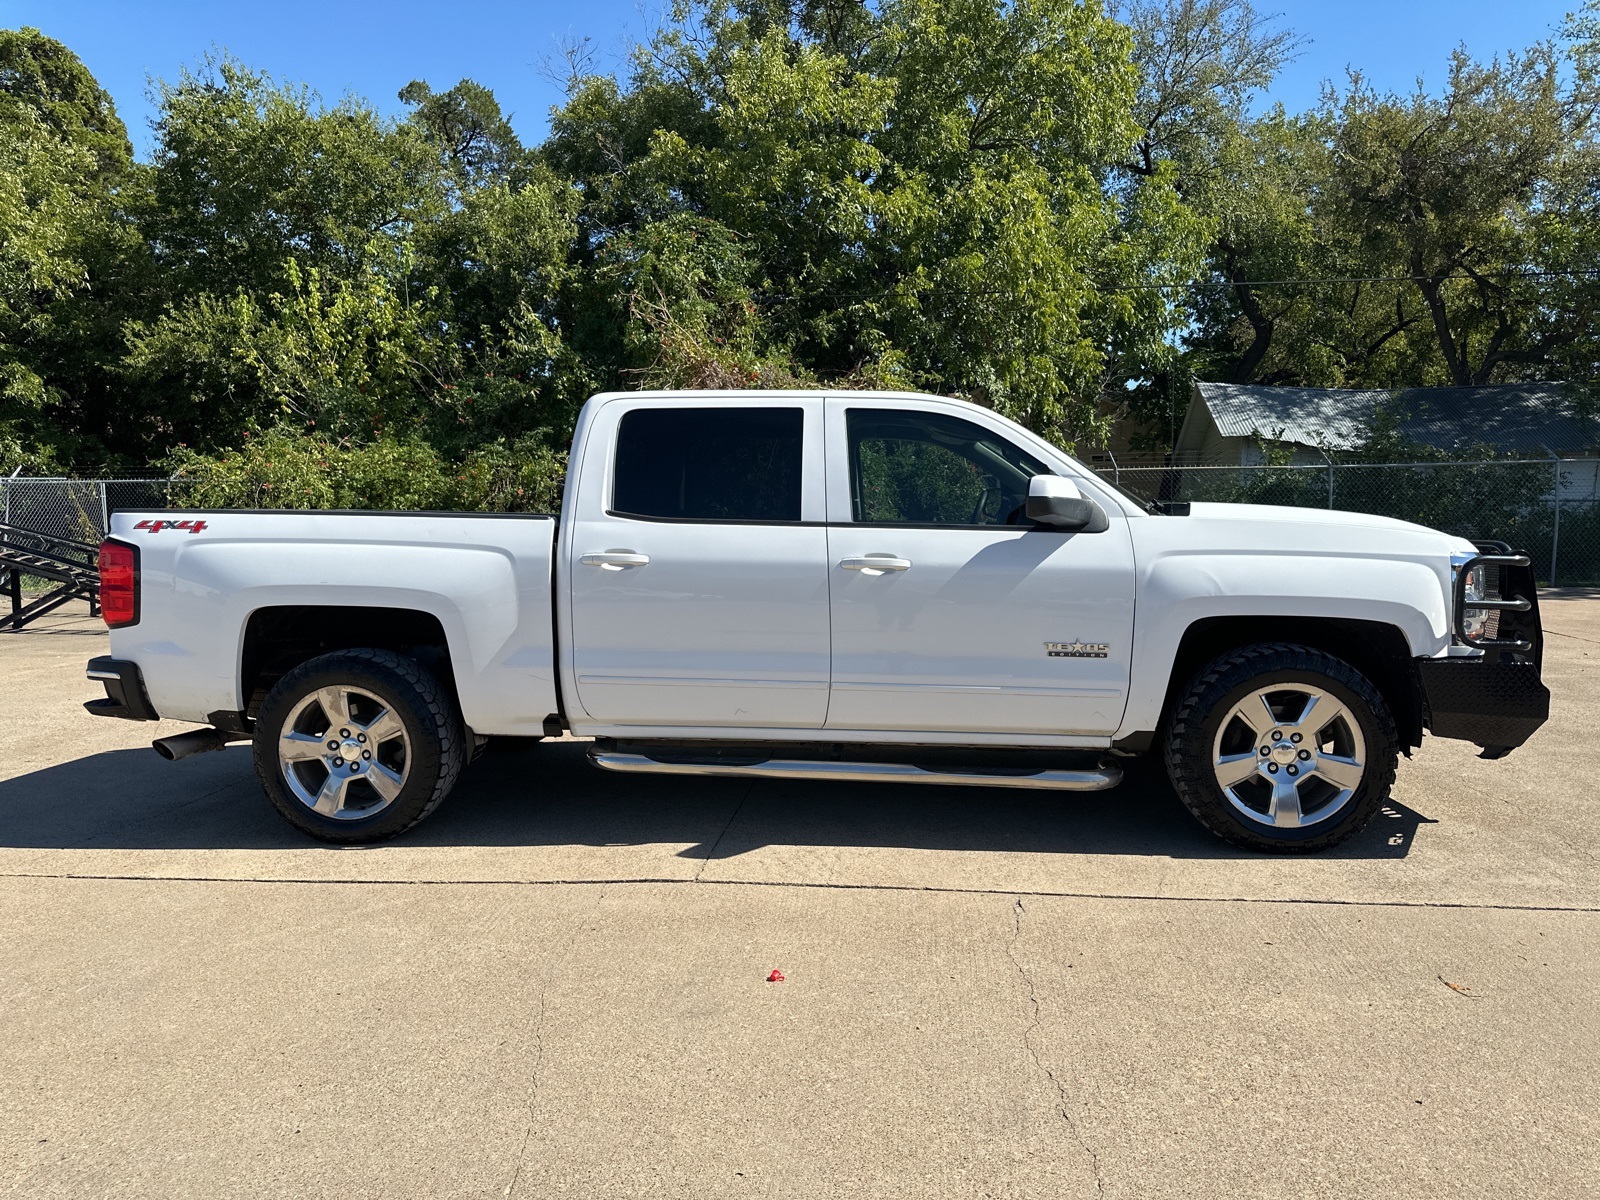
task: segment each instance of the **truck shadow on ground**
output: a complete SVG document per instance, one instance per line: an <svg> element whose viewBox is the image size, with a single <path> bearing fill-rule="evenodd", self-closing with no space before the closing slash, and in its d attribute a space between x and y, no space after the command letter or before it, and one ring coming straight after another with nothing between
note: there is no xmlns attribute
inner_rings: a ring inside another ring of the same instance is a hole
<svg viewBox="0 0 1600 1200"><path fill-rule="evenodd" d="M472 766L451 798L431 819L393 843L410 847L684 845L680 857L725 860L771 845L885 847L930 850L1163 856L1207 859L1256 857L1209 836L1181 807L1156 759L1132 760L1122 786L1102 793L1061 793L879 783L848 784L610 775L587 765L584 743L565 742L492 750ZM145 749L105 752L0 782L0 848L299 850L320 846L286 825L261 796L246 746L169 763ZM1408 854L1420 825L1434 822L1394 802L1361 834L1329 854L1339 858L1401 858Z"/></svg>

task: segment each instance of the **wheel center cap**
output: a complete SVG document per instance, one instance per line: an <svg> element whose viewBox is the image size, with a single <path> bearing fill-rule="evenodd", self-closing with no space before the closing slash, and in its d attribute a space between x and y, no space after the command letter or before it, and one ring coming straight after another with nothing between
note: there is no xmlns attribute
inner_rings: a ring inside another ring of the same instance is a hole
<svg viewBox="0 0 1600 1200"><path fill-rule="evenodd" d="M339 754L348 762L360 762L362 753L365 747L353 739L341 743Z"/></svg>
<svg viewBox="0 0 1600 1200"><path fill-rule="evenodd" d="M1280 765L1286 765L1295 761L1297 754L1296 747L1286 741L1280 741L1271 749L1270 760Z"/></svg>

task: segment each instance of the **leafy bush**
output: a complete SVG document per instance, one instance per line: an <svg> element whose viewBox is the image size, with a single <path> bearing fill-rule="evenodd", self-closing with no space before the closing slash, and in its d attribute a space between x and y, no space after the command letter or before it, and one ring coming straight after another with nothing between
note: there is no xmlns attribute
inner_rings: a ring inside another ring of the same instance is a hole
<svg viewBox="0 0 1600 1200"><path fill-rule="evenodd" d="M166 463L180 484L174 488L174 501L184 507L552 512L559 508L566 463L566 453L555 451L536 435L512 442L496 441L475 449L458 461L449 461L423 441L383 438L363 443L279 429L245 441L240 448L207 455L181 446Z"/></svg>
<svg viewBox="0 0 1600 1200"><path fill-rule="evenodd" d="M39 449L24 445L22 441L10 434L4 427L0 427L0 476L8 476L20 469L23 474L41 474L52 473L58 469L53 457L48 449Z"/></svg>

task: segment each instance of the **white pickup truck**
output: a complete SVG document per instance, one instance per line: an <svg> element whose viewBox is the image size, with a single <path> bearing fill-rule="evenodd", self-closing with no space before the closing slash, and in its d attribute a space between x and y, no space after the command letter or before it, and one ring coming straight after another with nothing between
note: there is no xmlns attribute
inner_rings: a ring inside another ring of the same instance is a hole
<svg viewBox="0 0 1600 1200"><path fill-rule="evenodd" d="M488 737L591 736L594 765L616 771L1093 790L1115 786L1125 756L1161 752L1179 798L1208 829L1240 845L1279 853L1327 848L1358 831L1387 799L1399 755L1432 734L1476 742L1493 758L1523 743L1548 717L1536 594L1527 556L1389 519L1344 512L1204 503L1145 506L1030 431L971 403L909 393L642 392L595 395L578 420L561 516L246 510L118 513L101 552L101 599L113 651L88 666L108 692L89 711L138 720L173 718L206 726L154 743L170 759L248 739L266 796L301 831L336 843L381 840L414 825L441 802Z"/></svg>

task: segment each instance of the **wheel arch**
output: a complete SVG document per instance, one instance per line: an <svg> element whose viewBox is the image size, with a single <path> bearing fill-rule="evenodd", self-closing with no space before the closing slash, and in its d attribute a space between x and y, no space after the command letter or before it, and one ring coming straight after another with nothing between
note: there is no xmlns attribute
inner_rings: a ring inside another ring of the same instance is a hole
<svg viewBox="0 0 1600 1200"><path fill-rule="evenodd" d="M459 706L454 667L445 628L437 615L422 610L393 607L300 604L267 606L253 610L245 623L239 661L239 694L245 706L243 717L252 721L265 697L277 680L302 663L326 653L357 648L385 649L415 659L429 670Z"/></svg>
<svg viewBox="0 0 1600 1200"><path fill-rule="evenodd" d="M1168 726L1175 705L1197 673L1215 658L1248 645L1277 642L1304 645L1345 661L1371 681L1389 706L1403 748L1407 751L1421 744L1423 728L1423 701L1408 640L1402 628L1382 622L1350 618L1253 616L1216 616L1196 620L1185 629L1172 664L1156 731L1152 731L1150 742Z"/></svg>

